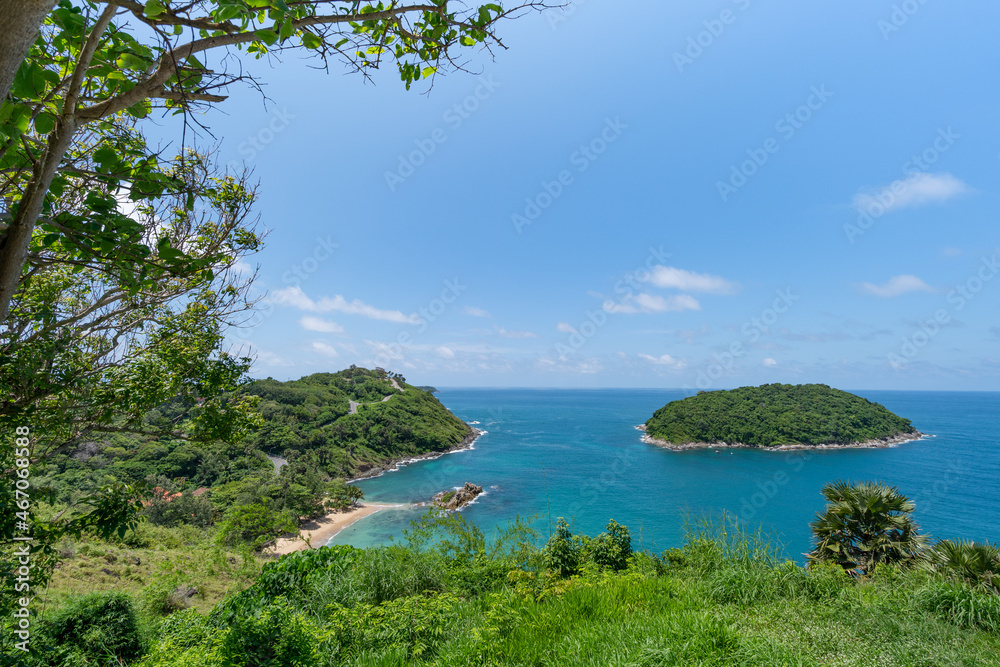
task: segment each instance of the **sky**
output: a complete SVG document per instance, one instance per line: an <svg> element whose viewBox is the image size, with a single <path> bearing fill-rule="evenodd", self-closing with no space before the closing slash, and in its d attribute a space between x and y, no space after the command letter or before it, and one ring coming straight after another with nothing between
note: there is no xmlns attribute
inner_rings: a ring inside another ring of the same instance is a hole
<svg viewBox="0 0 1000 667"><path fill-rule="evenodd" d="M328 73L297 54L285 54L281 62L245 61L267 94L234 86L227 101L206 115L223 163L252 167L267 246L244 267L257 270L258 312L246 326L230 332L230 345L256 357L251 375L284 380L356 365L400 371L413 384L453 387L647 387L715 389L774 382L819 382L846 389L1000 390L1000 235L997 223L1000 165L1000 89L996 84L1000 6L994 2L847 0L804 3L785 0L637 1L623 13L615 3L587 0L499 25L507 50L469 53L469 73L452 73L406 92L393 67L367 81L334 65Z"/></svg>

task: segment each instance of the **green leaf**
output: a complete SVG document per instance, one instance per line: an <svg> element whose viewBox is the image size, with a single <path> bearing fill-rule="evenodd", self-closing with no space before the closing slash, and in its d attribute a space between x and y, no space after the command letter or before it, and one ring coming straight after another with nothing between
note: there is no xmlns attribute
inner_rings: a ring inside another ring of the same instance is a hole
<svg viewBox="0 0 1000 667"><path fill-rule="evenodd" d="M144 6L144 14L147 16L152 18L160 15L166 12L166 9L160 0L147 0Z"/></svg>
<svg viewBox="0 0 1000 667"><path fill-rule="evenodd" d="M421 78L426 78L431 75L435 73L437 68L432 66L426 67L422 70Z"/></svg>
<svg viewBox="0 0 1000 667"><path fill-rule="evenodd" d="M35 119L35 129L39 134L46 135L50 133L54 128L56 120L55 116L52 114L43 112L37 115Z"/></svg>
<svg viewBox="0 0 1000 667"><path fill-rule="evenodd" d="M293 34L295 30L294 25L291 19L287 19L281 26L279 33L279 37L282 42L287 39Z"/></svg>
<svg viewBox="0 0 1000 667"><path fill-rule="evenodd" d="M278 38L278 34L274 30L266 29L264 30L258 30L256 34L260 41L269 46L277 42Z"/></svg>
<svg viewBox="0 0 1000 667"><path fill-rule="evenodd" d="M307 31L303 31L302 38L302 45L309 49L318 49L322 45L323 41L319 36Z"/></svg>

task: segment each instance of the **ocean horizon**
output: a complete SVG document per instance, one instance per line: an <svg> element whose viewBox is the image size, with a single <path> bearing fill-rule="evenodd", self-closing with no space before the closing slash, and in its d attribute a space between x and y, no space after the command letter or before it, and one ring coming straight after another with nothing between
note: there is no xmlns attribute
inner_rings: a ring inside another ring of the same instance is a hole
<svg viewBox="0 0 1000 667"><path fill-rule="evenodd" d="M488 533L517 517L531 518L543 541L558 516L568 519L576 532L599 534L611 518L630 528L635 546L657 552L683 544L685 522L727 513L749 527L758 527L782 546L787 557L801 562L811 545L809 523L824 506L821 486L836 479L875 480L894 485L916 502L915 518L925 533L937 538L997 541L1000 531L1000 391L853 391L910 420L926 438L890 447L779 451L710 448L678 452L643 443L636 427L666 403L695 393L688 389L441 388L437 396L458 417L485 431L472 448L409 464L376 478L358 481L368 501L405 504L403 508L382 511L355 523L331 538L330 543L367 547L400 540L412 521L425 513L432 494L471 482L483 486L485 493L461 512Z"/></svg>

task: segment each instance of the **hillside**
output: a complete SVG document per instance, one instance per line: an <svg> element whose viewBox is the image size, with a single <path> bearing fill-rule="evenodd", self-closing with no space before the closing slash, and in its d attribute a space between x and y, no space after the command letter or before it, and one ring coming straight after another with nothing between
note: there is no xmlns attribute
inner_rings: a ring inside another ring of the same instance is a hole
<svg viewBox="0 0 1000 667"><path fill-rule="evenodd" d="M757 387L744 387L732 390L706 392L669 403L655 412L645 424L647 436L660 444L674 446L721 443L757 447L797 445L817 446L901 439L906 436L919 437L918 433L909 420L894 414L881 405L855 395L820 384L793 385L771 384Z"/></svg>
<svg viewBox="0 0 1000 667"><path fill-rule="evenodd" d="M473 431L443 406L431 393L405 383L403 378L389 375L383 371L353 367L336 373L317 373L294 381L280 382L270 379L257 381L245 388L244 392L261 397L260 407L265 423L249 440L259 450L277 454L293 451L330 477L353 477L396 460L454 448L473 435Z"/></svg>

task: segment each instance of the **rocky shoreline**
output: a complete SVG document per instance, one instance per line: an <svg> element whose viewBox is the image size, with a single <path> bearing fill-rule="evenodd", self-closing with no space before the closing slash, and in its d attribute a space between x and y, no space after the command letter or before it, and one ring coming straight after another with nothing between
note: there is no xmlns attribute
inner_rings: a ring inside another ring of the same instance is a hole
<svg viewBox="0 0 1000 667"><path fill-rule="evenodd" d="M412 457L403 457L387 461L380 465L373 465L363 470L359 475L347 481L352 482L375 478L389 472L397 470L402 466L425 460L432 460L449 453L465 450L472 449L477 439L487 432L470 426L470 433L462 441L443 451L434 451Z"/></svg>
<svg viewBox="0 0 1000 667"><path fill-rule="evenodd" d="M479 496L483 493L483 487L467 482L462 487L448 491L442 491L434 495L431 502L437 508L448 511L456 511L471 503Z"/></svg>
<svg viewBox="0 0 1000 667"><path fill-rule="evenodd" d="M813 445L799 443L765 447L740 443L733 443L717 442L713 443L693 442L677 444L653 437L645 433L646 428L644 423L634 427L643 433L641 440L646 443L674 451L684 451L696 449L715 448L734 448L757 449L770 451L809 450L863 448L879 448L892 447L897 445L922 439L929 436L918 431L903 433L883 438L845 443L825 443Z"/></svg>

